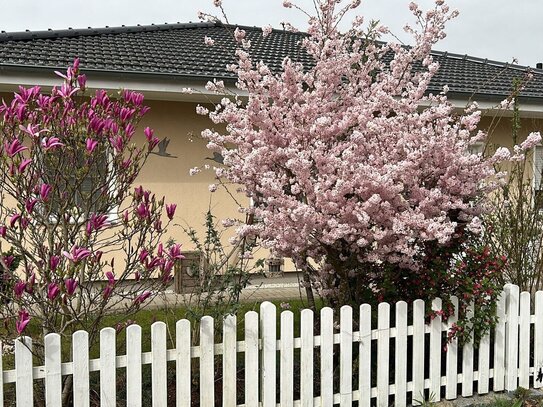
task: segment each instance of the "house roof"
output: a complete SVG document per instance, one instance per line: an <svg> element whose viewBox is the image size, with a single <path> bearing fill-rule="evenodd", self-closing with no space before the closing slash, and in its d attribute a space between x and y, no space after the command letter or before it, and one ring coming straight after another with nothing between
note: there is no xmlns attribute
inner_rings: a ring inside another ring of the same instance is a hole
<svg viewBox="0 0 543 407"><path fill-rule="evenodd" d="M235 47L231 32L235 26L226 26L219 23L179 23L158 25L38 31L31 31L15 33L0 32L0 69L35 70L64 69L78 56L84 71L95 71L107 73L135 74L168 78L213 79L235 79L225 66L234 62L233 51ZM441 91L444 85L448 85L451 93L469 97L474 94L479 98L498 99L510 95L513 78L522 78L528 69L533 72L533 78L521 94L526 99L543 99L543 70L468 56L435 51L434 56L440 64L440 69L431 82L430 91ZM298 45L305 34L276 30L268 38L263 38L261 29L256 27L243 27L252 43L251 51L255 59L264 61L273 69L279 69L285 55L309 67L311 60ZM208 47L204 44L204 36L212 37L218 46Z"/></svg>

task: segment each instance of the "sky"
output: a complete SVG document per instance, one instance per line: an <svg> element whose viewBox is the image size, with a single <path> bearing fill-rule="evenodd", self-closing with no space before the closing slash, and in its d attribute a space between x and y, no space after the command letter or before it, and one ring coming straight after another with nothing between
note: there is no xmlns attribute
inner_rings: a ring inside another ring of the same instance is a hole
<svg viewBox="0 0 543 407"><path fill-rule="evenodd" d="M535 66L536 62L543 62L543 25L540 20L543 15L543 0L448 0L447 4L460 11L460 16L448 24L446 39L436 45L435 49L506 62L516 58L521 65ZM11 32L15 31L96 27L128 25L141 25L196 21L198 10L216 13L211 0L17 0L0 0L0 30ZM271 25L278 28L283 20L303 29L307 18L296 10L282 8L282 0L222 0L230 22L235 24L255 26ZM402 29L406 22L414 22L408 10L408 0L364 0L357 13L365 16L367 22L372 19L379 20L404 41L408 40ZM309 11L312 6L312 0L300 0L296 3ZM419 5L424 9L431 8L432 0L418 0Z"/></svg>

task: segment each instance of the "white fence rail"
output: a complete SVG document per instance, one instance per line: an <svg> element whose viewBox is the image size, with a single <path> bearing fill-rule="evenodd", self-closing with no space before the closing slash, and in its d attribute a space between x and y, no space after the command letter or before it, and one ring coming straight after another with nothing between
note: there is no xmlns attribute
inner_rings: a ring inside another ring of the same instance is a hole
<svg viewBox="0 0 543 407"><path fill-rule="evenodd" d="M5 399L9 383L15 383L15 402L17 407L33 406L35 384L45 386L46 406L61 406L61 395L64 376L73 375L73 406L79 407L91 406L91 372L99 372L99 406L117 406L121 391L127 406L142 407L142 393L151 392L153 406L241 406L248 407L303 406L351 406L353 401L359 401L359 406L405 406L430 397L435 401L523 387L542 388L543 348L543 292L535 293L533 308L530 294L508 284L498 304L499 322L495 329L478 344L468 343L461 347L454 341L447 345L446 334L454 318L444 324L438 316L426 325L424 301L418 299L410 306L403 301L396 304L380 303L376 311L364 304L354 313L351 307L345 305L335 319L331 309L323 308L317 317L310 309L300 312L299 336L295 337L294 314L284 310L278 318L276 307L268 302L261 304L260 315L253 311L244 315L244 339L237 338L238 324L235 316L226 317L222 325L222 341L215 344L214 320L210 317L201 318L199 346L192 346L190 323L186 320L177 321L175 332L175 348L167 349L167 329L163 322L153 323L151 330L151 352L142 352L142 329L134 324L126 329L126 349L123 355L117 355L116 331L109 327L100 332L100 358L89 360L88 333L78 331L72 337L73 361L61 361L61 339L56 333L45 337L45 366L33 366L32 342L28 337L15 343L15 369L0 373L0 406L14 401ZM150 390L143 387L144 365L150 365ZM441 309L441 300L435 299L430 306ZM360 321L352 320L356 314Z"/></svg>

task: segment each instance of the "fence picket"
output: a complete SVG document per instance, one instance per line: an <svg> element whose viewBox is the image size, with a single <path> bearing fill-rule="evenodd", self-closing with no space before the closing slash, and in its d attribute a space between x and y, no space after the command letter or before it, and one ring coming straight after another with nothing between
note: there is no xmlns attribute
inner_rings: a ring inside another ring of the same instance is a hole
<svg viewBox="0 0 543 407"><path fill-rule="evenodd" d="M300 342L301 342L300 381L300 403L301 407L313 407L313 378L314 356L313 311L309 309L304 309L301 313Z"/></svg>
<svg viewBox="0 0 543 407"><path fill-rule="evenodd" d="M395 390L394 405L397 407L406 407L407 379L407 326L408 322L407 319L408 311L407 302L401 301L396 303L395 308L396 318L395 316L396 326L395 351Z"/></svg>
<svg viewBox="0 0 543 407"><path fill-rule="evenodd" d="M442 311L442 301L439 297L432 301L432 311L436 312L433 317L430 323L430 369L429 373L430 377L430 393L432 396L432 402L440 401L441 397L441 374L442 334L442 315L437 311Z"/></svg>
<svg viewBox="0 0 543 407"><path fill-rule="evenodd" d="M420 405L420 401L424 400L424 385L425 333L425 323L424 319L425 315L425 305L423 300L415 300L413 304L413 350L412 354L413 360L412 366L413 370L412 375L413 388L412 392L413 400L413 405Z"/></svg>
<svg viewBox="0 0 543 407"><path fill-rule="evenodd" d="M4 343L0 341L0 406L4 406L4 388L3 390L4 385L3 372L4 371L3 366L3 354L5 349L4 347Z"/></svg>
<svg viewBox="0 0 543 407"><path fill-rule="evenodd" d="M200 350L201 354L200 359L200 407L214 407L215 403L214 384L215 386L214 373L214 320L211 316L206 316L201 319L200 326Z"/></svg>
<svg viewBox="0 0 543 407"><path fill-rule="evenodd" d="M88 351L89 347L88 338L88 333L84 331L76 331L72 337L73 372L73 401L74 407L90 407L89 364L89 356Z"/></svg>
<svg viewBox="0 0 543 407"><path fill-rule="evenodd" d="M341 307L340 312L340 407L352 407L352 341L353 343L352 332L353 314L351 306L346 305Z"/></svg>
<svg viewBox="0 0 543 407"><path fill-rule="evenodd" d="M62 403L62 386L61 363L61 336L55 333L51 333L46 335L44 339L45 349L45 395L47 407L61 407Z"/></svg>
<svg viewBox="0 0 543 407"><path fill-rule="evenodd" d="M488 332L481 340L479 344L478 372L478 394L485 394L489 392L489 369L490 347L490 335Z"/></svg>
<svg viewBox="0 0 543 407"><path fill-rule="evenodd" d="M377 355L377 407L388 407L389 405L388 399L389 389L389 367L390 331L390 305L387 303L380 303L378 306L378 322Z"/></svg>
<svg viewBox="0 0 543 407"><path fill-rule="evenodd" d="M294 372L294 327L293 329L294 316L291 311L283 311L281 314L281 331L280 335L281 344L280 369L281 373L280 378L280 406L293 407L294 403L293 382Z"/></svg>
<svg viewBox="0 0 543 407"><path fill-rule="evenodd" d="M505 315L506 299L506 295L502 291L497 304L497 311L496 313L498 321L494 330L494 364L493 387L493 391L503 391L505 386L505 365L506 335L506 319Z"/></svg>
<svg viewBox="0 0 543 407"><path fill-rule="evenodd" d="M269 302L263 302L260 307L260 315L262 346L262 355L261 376L262 384L261 388L262 396L262 407L276 407L276 322L276 306Z"/></svg>
<svg viewBox="0 0 543 407"><path fill-rule="evenodd" d="M191 364L191 328L190 321L185 319L177 322L176 325L176 407L191 407L191 377L192 373Z"/></svg>
<svg viewBox="0 0 543 407"><path fill-rule="evenodd" d="M127 358L126 377L126 387L127 407L142 407L142 368L141 345L142 341L141 334L142 330L140 326L134 324L127 327L126 332L126 354Z"/></svg>
<svg viewBox="0 0 543 407"><path fill-rule="evenodd" d="M105 328L100 331L100 403L101 407L116 407L116 402L116 346L115 329L111 328Z"/></svg>
<svg viewBox="0 0 543 407"><path fill-rule="evenodd" d="M228 315L223 322L223 377L222 381L223 391L223 399L222 401L223 407L235 406L237 403L237 349L237 320L235 315Z"/></svg>
<svg viewBox="0 0 543 407"><path fill-rule="evenodd" d="M468 397L473 395L473 372L474 350L474 341L473 336L463 345L462 354L462 397ZM474 314L474 306L473 302L467 307L466 318L472 318Z"/></svg>
<svg viewBox="0 0 543 407"><path fill-rule="evenodd" d="M32 352L32 339L29 337L23 337L15 341L15 355L16 377L16 407L22 407L33 406L33 375Z"/></svg>
<svg viewBox="0 0 543 407"><path fill-rule="evenodd" d="M538 291L535 295L535 312L534 343L534 367L535 369L534 378L535 376L533 388L539 388L543 387L543 377L540 376L540 371L543 375L543 291Z"/></svg>
<svg viewBox="0 0 543 407"><path fill-rule="evenodd" d="M167 361L166 357L167 353L166 336L166 323L159 321L152 324L151 329L151 353L152 365L151 369L152 373L152 403L153 407L161 407L167 405ZM208 390L205 386L206 392L213 391L213 388L209 389Z"/></svg>
<svg viewBox="0 0 543 407"><path fill-rule="evenodd" d="M530 355L530 292L522 292L520 295L519 342L519 386L526 388L529 388L530 379L529 381Z"/></svg>
<svg viewBox="0 0 543 407"><path fill-rule="evenodd" d="M333 327L333 311L330 307L321 308L320 315L320 331L321 341L320 358L321 356L320 373L321 405L323 407L333 407L333 396L334 392L333 385L333 371L334 367L333 358L334 353L333 348L333 334L334 336Z"/></svg>
<svg viewBox="0 0 543 407"><path fill-rule="evenodd" d="M446 367L446 386L445 395L448 400L454 399L457 397L458 367L457 369L458 359L458 339L456 338L450 340L447 346ZM452 295L451 300L454 307L454 314L448 318L448 328L451 329L458 319L458 298Z"/></svg>
<svg viewBox="0 0 543 407"><path fill-rule="evenodd" d="M505 386L506 391L513 391L517 388L518 358L518 328L519 306L519 287L514 285L508 284L505 289L507 296L507 307L506 330L506 356L507 354L506 363Z"/></svg>
<svg viewBox="0 0 543 407"><path fill-rule="evenodd" d="M364 304L360 306L360 322L359 335L360 335L359 350L359 407L369 407L371 404L371 345L372 341L371 336L372 329L371 310L371 306L368 304Z"/></svg>
<svg viewBox="0 0 543 407"><path fill-rule="evenodd" d="M245 407L258 407L259 403L259 325L258 314L253 311L245 313Z"/></svg>

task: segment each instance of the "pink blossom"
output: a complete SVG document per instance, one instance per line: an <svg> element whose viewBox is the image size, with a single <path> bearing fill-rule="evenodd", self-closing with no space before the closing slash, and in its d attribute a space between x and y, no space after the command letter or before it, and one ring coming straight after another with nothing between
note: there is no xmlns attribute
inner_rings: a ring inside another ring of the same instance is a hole
<svg viewBox="0 0 543 407"><path fill-rule="evenodd" d="M16 330L19 335L21 335L23 331L24 331L31 319L28 312L26 310L22 309L20 309L18 314L18 318L16 322Z"/></svg>
<svg viewBox="0 0 543 407"><path fill-rule="evenodd" d="M245 30L243 30L238 27L237 26L234 32L234 37L237 42L241 42L244 38L245 39L246 34Z"/></svg>
<svg viewBox="0 0 543 407"><path fill-rule="evenodd" d="M205 35L204 40L205 45L209 46L213 46L215 42L213 39L207 36L206 37Z"/></svg>
<svg viewBox="0 0 543 407"><path fill-rule="evenodd" d="M271 25L267 25L267 26L262 27L263 37L265 38L269 36L272 33L273 29Z"/></svg>
<svg viewBox="0 0 543 407"><path fill-rule="evenodd" d="M528 135L528 136L525 141L522 142L520 146L521 150L526 151L531 149L540 143L541 143L541 134L538 132L533 132Z"/></svg>

